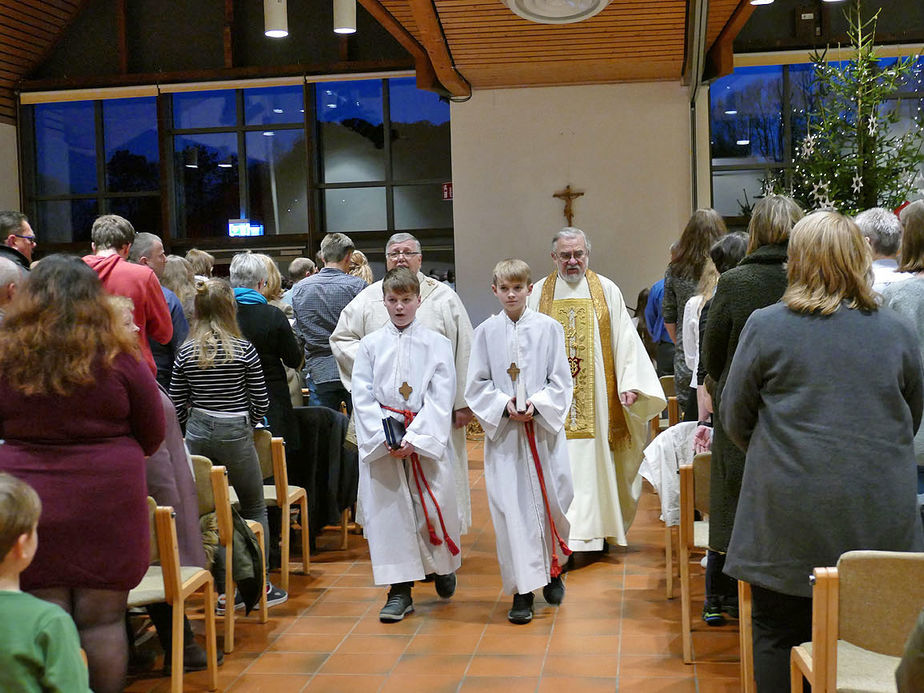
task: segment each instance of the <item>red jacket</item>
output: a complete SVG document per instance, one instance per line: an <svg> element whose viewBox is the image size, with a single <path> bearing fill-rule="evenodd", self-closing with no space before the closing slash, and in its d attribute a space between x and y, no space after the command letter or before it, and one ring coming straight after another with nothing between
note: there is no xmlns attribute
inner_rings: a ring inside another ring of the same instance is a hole
<svg viewBox="0 0 924 693"><path fill-rule="evenodd" d="M148 342L149 337L162 344L169 342L174 332L169 310L160 285L153 271L148 267L127 262L119 255L113 254L106 256L86 256L82 258L99 276L105 289L111 294L125 296L131 298L134 304L134 321L139 329L139 343L145 360L155 375L157 370Z"/></svg>

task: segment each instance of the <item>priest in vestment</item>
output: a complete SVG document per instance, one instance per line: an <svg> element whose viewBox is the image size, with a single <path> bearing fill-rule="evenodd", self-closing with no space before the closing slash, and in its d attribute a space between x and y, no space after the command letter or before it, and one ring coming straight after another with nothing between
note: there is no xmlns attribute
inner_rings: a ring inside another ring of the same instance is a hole
<svg viewBox="0 0 924 693"><path fill-rule="evenodd" d="M455 478L456 496L462 534L471 524L471 506L465 429L473 415L464 400L465 377L467 372L473 330L470 320L459 296L446 285L421 273L422 260L420 242L411 234L399 233L392 236L386 244L386 265L388 270L403 266L416 273L419 281L421 302L416 318L420 324L448 338L452 347L456 377L456 385L452 416L452 440L455 456ZM331 350L336 359L342 381L347 390L352 391L351 377L359 343L364 336L386 325L390 321L383 300L382 281L378 281L365 288L342 311L337 325L330 338Z"/></svg>
<svg viewBox="0 0 924 693"><path fill-rule="evenodd" d="M558 320L564 328L566 353L574 382L574 395L565 423L574 489L574 499L567 514L570 525L569 547L574 551L595 551L603 549L604 540L623 546L627 545L626 534L634 518L642 484L639 470L647 434L647 421L664 409L666 401L656 373L626 309L622 293L613 282L588 270L590 244L582 230L567 226L554 236L552 255L558 271L537 282L529 300L529 306Z"/></svg>

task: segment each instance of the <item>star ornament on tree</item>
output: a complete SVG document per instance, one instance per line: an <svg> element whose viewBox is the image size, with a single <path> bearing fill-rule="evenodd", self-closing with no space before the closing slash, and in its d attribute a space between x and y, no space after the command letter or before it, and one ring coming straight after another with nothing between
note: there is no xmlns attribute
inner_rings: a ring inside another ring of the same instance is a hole
<svg viewBox="0 0 924 693"><path fill-rule="evenodd" d="M873 117L871 117L868 124L868 134L871 136L875 136L878 128L878 124L877 120Z"/></svg>
<svg viewBox="0 0 924 693"><path fill-rule="evenodd" d="M810 156L814 151L815 140L815 136L809 133L803 140L801 150L801 156L806 157Z"/></svg>
<svg viewBox="0 0 924 693"><path fill-rule="evenodd" d="M852 181L852 189L853 193L858 194L862 191L862 178L860 174L854 174Z"/></svg>

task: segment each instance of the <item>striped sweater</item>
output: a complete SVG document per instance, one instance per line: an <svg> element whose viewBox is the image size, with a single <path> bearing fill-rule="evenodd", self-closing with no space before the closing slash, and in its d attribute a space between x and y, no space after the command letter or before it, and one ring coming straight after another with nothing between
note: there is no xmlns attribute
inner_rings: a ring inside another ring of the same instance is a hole
<svg viewBox="0 0 924 693"><path fill-rule="evenodd" d="M236 356L232 361L223 362L225 351L220 347L214 364L211 368L203 369L199 366L193 341L186 341L179 350L174 365L170 386L170 395L176 407L179 421L185 424L191 407L226 413L249 412L250 424L254 425L262 420L268 408L269 402L264 377L258 355L251 343L242 339L234 339Z"/></svg>

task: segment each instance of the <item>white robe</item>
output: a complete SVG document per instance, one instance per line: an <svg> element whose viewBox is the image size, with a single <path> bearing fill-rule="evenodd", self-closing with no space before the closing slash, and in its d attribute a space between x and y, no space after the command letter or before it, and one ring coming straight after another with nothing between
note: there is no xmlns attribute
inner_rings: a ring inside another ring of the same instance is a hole
<svg viewBox="0 0 924 693"><path fill-rule="evenodd" d="M445 541L439 545L431 544L421 500L409 460L389 457L382 420L387 416L404 421L402 416L384 409L380 405L417 412L414 420L408 427L404 438L416 449L427 482L440 507L448 536L459 546L459 525L453 478L454 454L449 440L455 384L451 345L448 340L415 322L400 332L391 323L367 336L359 343L353 371L353 403L360 460L358 498L364 510L364 532L369 544L375 584L383 585L420 580L430 573L447 574L458 570L462 553L452 556ZM421 479L422 496L437 536L443 540L443 533L436 509ZM405 382L413 388L406 402L399 390Z"/></svg>
<svg viewBox="0 0 924 693"><path fill-rule="evenodd" d="M599 327L594 317L594 363L595 437L567 440L574 488L574 499L567 514L571 526L569 544L571 550L590 551L603 549L603 539L622 546L627 545L626 533L634 518L642 486L639 470L644 445L647 439L647 421L657 415L667 404L656 373L627 311L623 297L617 286L605 277L598 275L610 314L611 339L618 392L623 393L633 390L639 393L636 402L626 410L631 443L613 454L608 443L609 409ZM555 299L590 299L590 293L586 277L571 285L556 274ZM546 277L535 284L528 303L534 309L538 308ZM623 406L617 400L612 406Z"/></svg>
<svg viewBox="0 0 924 693"><path fill-rule="evenodd" d="M551 318L527 308L515 324L503 311L488 319L475 330L465 393L466 400L485 430L485 478L504 591L509 594L530 592L549 583L552 554L557 551L560 566L566 558L552 537L538 476L523 422L512 421L503 413L517 389L508 371L514 361L525 386L525 397L535 408L534 422L535 440L543 473L551 516L562 540L568 541L569 524L565 514L574 494L563 423L571 404L573 384L564 346L564 333L560 324Z"/></svg>
<svg viewBox="0 0 924 693"><path fill-rule="evenodd" d="M452 410L465 407L464 390L472 337L472 328L470 320L459 296L447 286L418 272L422 302L415 317L418 322L449 339L452 348L456 374L456 387ZM382 281L378 281L360 292L342 311L337 325L329 340L345 389L352 390L351 378L359 342L365 336L389 323L389 319L383 300ZM461 532L465 533L471 524L471 503L465 428L452 429L452 440L455 453L455 480L457 505L460 515Z"/></svg>

